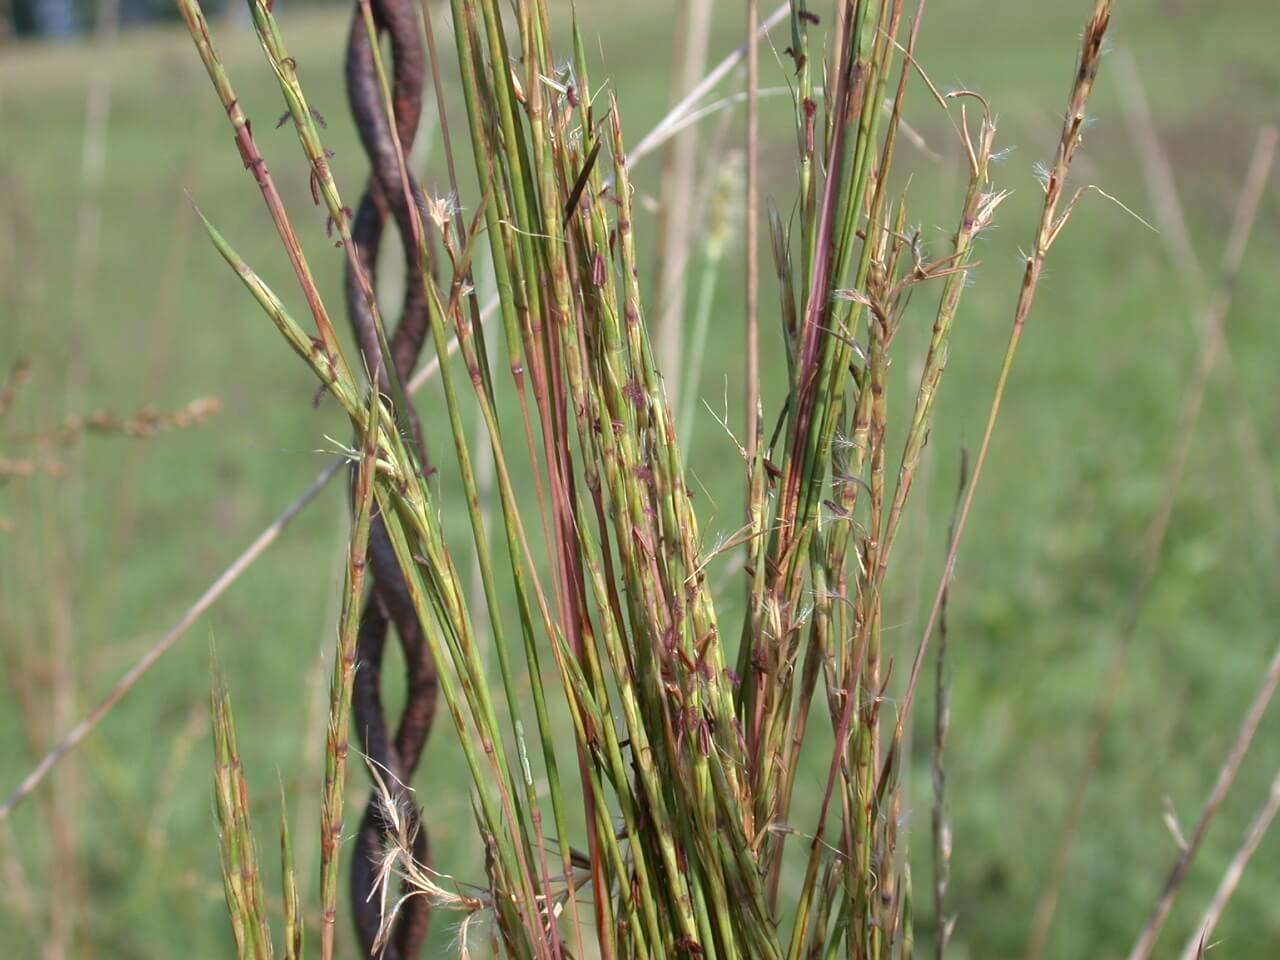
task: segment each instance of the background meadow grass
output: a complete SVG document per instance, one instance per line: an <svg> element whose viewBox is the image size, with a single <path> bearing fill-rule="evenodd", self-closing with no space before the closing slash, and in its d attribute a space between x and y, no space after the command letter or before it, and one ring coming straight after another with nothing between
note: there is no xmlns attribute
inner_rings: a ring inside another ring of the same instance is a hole
<svg viewBox="0 0 1280 960"><path fill-rule="evenodd" d="M107 58L91 46L23 47L0 51L0 374L25 357L33 376L0 426L0 458L22 455L22 436L91 409L179 408L198 395L220 396L222 412L202 428L152 438L92 437L65 454L66 476L0 485L0 639L9 691L0 703L0 785L7 794L47 745L92 704L249 540L328 462L321 451L348 431L332 403L313 408L314 384L200 236L184 192L197 200L249 261L288 298L287 269L184 31L128 33ZM1196 364L1205 291L1171 263L1164 240L1113 205L1091 196L1056 247L1018 364L950 604L953 713L947 771L955 844L950 904L959 917L952 956L1001 957L1019 954L1084 750L1091 713L1140 583L1140 540L1163 495L1186 383ZM231 943L219 879L207 758L208 645L213 639L236 697L241 744L266 838L276 809L269 777L280 771L297 843L317 832L325 686L347 523L342 495L334 484L107 720L74 759L0 830L0 941L31 957L73 925L75 956L225 955ZM1130 669L1065 887L1050 956L1113 955L1131 944L1176 852L1162 819L1164 798L1193 821L1276 640L1280 405L1273 387L1280 256L1280 189L1266 193L1228 322L1233 377L1214 376L1154 588L1142 615ZM1015 147L994 179L1014 191L982 245L976 286L965 295L917 515L904 535L913 553L891 585L889 649L914 651L924 601L937 578L961 438L979 439L1039 196L1032 166L1053 143L1085 4L999 2L932 5L919 57L937 84L980 90L1000 113L1000 145ZM1139 66L1211 287L1257 126L1274 117L1280 74L1273 47L1280 16L1269 2L1123 4L1112 41ZM669 4L580 3L586 37L599 37L594 77L617 90L632 143L666 108ZM327 245L289 129L271 130L283 107L251 32L221 23L218 40L266 156L305 237L328 303L341 303L341 254ZM339 184L352 196L365 175L341 88L346 10L285 11L281 18L312 100L327 118ZM1194 871L1164 945L1180 946L1280 763L1280 729L1270 717ZM1092 107L1098 117L1076 171L1147 216L1153 205L1121 106L1120 71L1106 61ZM445 727L430 743L417 784L441 867L466 876L476 862L461 760ZM1271 957L1280 938L1280 838L1267 839L1218 931L1225 957ZM740 475L732 442L704 410L688 460L707 537L738 528ZM952 222L941 186L958 165L938 112L916 88L908 118L943 161L904 149L925 224ZM722 275L702 391L715 409L740 396L740 283ZM794 192L792 131L785 97L763 102L765 191L786 212ZM81 158L89 78L111 78L102 188L82 189ZM783 367L768 269L762 297L766 379ZM920 750L908 826L924 851L929 776ZM739 42L738 5L718 3L712 61ZM77 258L84 216L98 206L102 219L96 252ZM657 217L641 203L636 231L651 260ZM429 192L443 180L437 140L422 181ZM1240 419L1262 444L1260 460L1241 455ZM783 71L766 50L763 82L780 85ZM432 938L443 950L454 931L441 913ZM656 187L658 160L640 166L640 188ZM430 439L435 391L419 394ZM92 307L75 317L76 290Z"/></svg>

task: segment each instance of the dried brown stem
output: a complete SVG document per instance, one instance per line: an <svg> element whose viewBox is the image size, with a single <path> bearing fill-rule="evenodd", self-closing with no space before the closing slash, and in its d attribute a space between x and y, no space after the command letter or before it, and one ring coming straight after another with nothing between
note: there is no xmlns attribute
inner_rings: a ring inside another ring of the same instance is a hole
<svg viewBox="0 0 1280 960"><path fill-rule="evenodd" d="M1224 873L1216 893L1197 926L1196 931L1187 943L1181 956L1181 960L1198 960L1209 947L1211 937L1247 866L1280 810L1280 773L1272 782L1266 800L1251 822L1243 841Z"/></svg>
<svg viewBox="0 0 1280 960"><path fill-rule="evenodd" d="M1228 755L1221 768L1193 832L1171 869L1160 897L1144 929L1129 955L1129 960L1144 960L1151 954L1188 872L1219 809L1237 775L1265 713L1280 683L1280 647L1277 648L1259 690L1246 714Z"/></svg>

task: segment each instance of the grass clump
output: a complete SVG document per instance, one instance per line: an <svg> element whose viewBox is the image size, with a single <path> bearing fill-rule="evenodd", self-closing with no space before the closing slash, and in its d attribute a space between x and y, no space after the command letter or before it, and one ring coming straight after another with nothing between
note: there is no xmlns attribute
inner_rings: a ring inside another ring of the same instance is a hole
<svg viewBox="0 0 1280 960"><path fill-rule="evenodd" d="M799 171L794 213L770 218L786 387L767 412L756 359L748 359L745 416L737 420L747 507L739 534L714 547L703 541L685 474L684 455L646 322L621 106L590 83L583 39L575 24L569 58L556 59L547 4L525 0L507 14L495 0L452 0L451 9L476 189L474 217L464 217L457 179L446 198L419 195L407 168L393 85L376 39L385 8L360 3L400 187L407 261L421 290L440 377L452 458L463 490L482 597L469 598L438 488L409 411L402 370L326 157L322 135L268 4L250 6L311 170L313 200L326 209L369 331L360 364L348 358L195 0L179 2L309 304L315 337L207 220L208 235L271 320L349 417L360 444L353 542L333 685L322 835L323 952L332 954L346 740L363 566L371 523L384 531L467 764L485 877L464 895L415 855L416 830L391 771L374 768L386 841L365 898L380 910L372 954L395 944L405 904L415 900L464 913L463 936L481 919L504 956L893 957L913 954L916 919L910 858L901 828L912 708L1047 256L1084 192L1067 189L1110 19L1110 3L1100 0L1088 20L1021 285L987 425L959 505L937 596L917 648L900 655L885 644L884 588L932 425L976 242L1008 195L990 182L997 131L992 108L973 91L938 92L914 60L923 11L896 0L837 2L825 22L799 2L790 5L790 62ZM930 252L892 173L912 73L919 73L963 145L968 177L947 249ZM899 332L921 287L938 298L909 413L899 421L887 404ZM467 426L476 414L495 472L503 538L492 547ZM485 256L493 268L506 359L490 356L473 268ZM733 585L715 590L707 565L729 552L741 558ZM258 914L227 887L238 930L258 930ZM823 771L816 796L797 789L801 767ZM747 196L754 194L755 135L747 138ZM748 358L756 358L754 310L748 308ZM950 856L938 814L937 867ZM504 404L515 404L521 436L513 440ZM936 883L935 912L944 910L945 882ZM499 676L487 668L489 632ZM504 362L511 386L495 386ZM466 376L446 359L456 349Z"/></svg>

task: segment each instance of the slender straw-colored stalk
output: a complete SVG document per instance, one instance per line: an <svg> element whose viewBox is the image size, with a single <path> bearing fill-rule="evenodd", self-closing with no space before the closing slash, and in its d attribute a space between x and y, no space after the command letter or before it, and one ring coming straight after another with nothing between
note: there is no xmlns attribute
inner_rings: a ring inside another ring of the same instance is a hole
<svg viewBox="0 0 1280 960"><path fill-rule="evenodd" d="M658 251L660 259L658 270L658 318L655 333L660 368L665 372L668 394L673 403L680 403L683 397L682 358L686 346L685 325L685 287L693 241L691 228L696 216L695 204L704 205L705 200L696 196L698 145L697 127L687 127L672 139L665 150L659 230L662 238ZM674 51L669 73L672 100L682 97L704 72L710 31L712 0L686 0L679 8Z"/></svg>
<svg viewBox="0 0 1280 960"><path fill-rule="evenodd" d="M1038 960L1046 945L1069 864L1070 854L1082 820L1089 787L1101 758L1104 738L1127 678L1130 652L1157 574L1174 507L1180 494L1182 479L1198 427L1200 413L1210 377L1225 336L1225 326L1260 200L1275 159L1276 127L1261 132L1239 199L1223 258L1219 287L1205 310L1195 371L1187 383L1163 496L1144 535L1139 584L1127 614L1099 704L1091 723L1084 767L1075 782L1066 817L1056 843L1053 864L1035 910L1025 955L1028 960Z"/></svg>
<svg viewBox="0 0 1280 960"><path fill-rule="evenodd" d="M1181 955L1181 960L1199 960L1212 944L1211 939L1217 924L1236 889L1247 867L1280 810L1280 773L1271 783L1266 800L1249 825L1243 841L1225 871L1214 896L1196 927L1196 931L1188 941Z"/></svg>
<svg viewBox="0 0 1280 960"><path fill-rule="evenodd" d="M139 657L91 712L71 728L59 743L49 750L0 806L0 822L7 820L12 811L40 786L59 762L74 751L115 707L204 614L275 541L292 521L324 488L339 471L342 463L336 462L319 474L307 489L284 510L236 557L182 614L174 625Z"/></svg>
<svg viewBox="0 0 1280 960"><path fill-rule="evenodd" d="M1195 827L1172 866L1160 896L1147 923L1129 954L1129 960L1146 960L1151 954L1193 862L1201 847L1211 825L1237 775L1280 682L1280 646L1278 646L1229 752L1225 759Z"/></svg>
<svg viewBox="0 0 1280 960"><path fill-rule="evenodd" d="M772 29L790 14L792 6L791 0L786 1L778 6L769 17L759 24L754 36L746 38L742 44L716 64L688 93L680 102L673 106L657 125L628 151L627 166L631 169L643 158L669 140L673 133L679 130L685 119L696 107L698 103L724 79Z"/></svg>

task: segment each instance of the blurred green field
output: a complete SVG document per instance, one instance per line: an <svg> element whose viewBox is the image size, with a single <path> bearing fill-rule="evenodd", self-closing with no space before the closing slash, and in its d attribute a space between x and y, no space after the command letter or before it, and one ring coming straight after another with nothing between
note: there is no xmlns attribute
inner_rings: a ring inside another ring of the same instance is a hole
<svg viewBox="0 0 1280 960"><path fill-rule="evenodd" d="M58 455L66 473L0 482L0 645L8 687L0 703L0 793L7 795L37 759L181 613L215 576L328 462L322 451L348 430L332 404L313 408L314 385L193 224L189 195L292 305L301 301L185 31L167 29L123 35L107 58L90 46L9 47L0 52L0 376L23 357L33 376L0 426L0 459L31 455L26 437L90 410L177 409L198 396L219 396L223 410L205 426L144 440L98 436ZM1163 497L1186 384L1199 358L1200 326L1256 133L1280 103L1280 12L1270 0L1215 5L1150 1L1121 4L1077 178L1098 185L1150 220L1155 206L1122 104L1120 57L1132 56L1145 85L1207 279L1200 287L1173 264L1164 238L1096 194L1085 200L1051 256L961 559L951 607L953 718L947 769L955 847L950 903L958 919L951 957L1019 956L1084 750L1088 724L1139 587L1141 538ZM287 797L302 870L315 881L325 691L346 518L336 483L188 634L47 785L0 828L0 940L8 957L38 956L72 925L75 957L221 956L230 952L212 811L206 713L211 641L230 676L266 863L273 863L277 771ZM1274 386L1280 277L1280 179L1273 179L1258 216L1227 327L1232 364L1213 375L1155 584L1141 617L1128 678L1090 798L1048 956L1122 955L1138 934L1177 849L1163 821L1166 797L1189 829L1276 643L1280 408ZM890 648L899 661L912 656L937 576L961 443L979 441L1040 194L1032 169L1054 142L1086 3L972 2L929 6L919 57L937 84L981 91L999 111L1001 144L1013 147L996 180L1011 190L961 310L927 470L892 591ZM273 129L282 101L249 29L222 22L216 35L266 156L303 233L331 310L341 313L341 254L328 244L291 128ZM671 4L579 2L601 81L616 89L634 143L666 107ZM353 203L365 174L341 87L346 13L284 10L282 22L312 101L325 115L339 183ZM1158 955L1179 951L1280 764L1280 713L1271 714L1200 856ZM418 780L442 869L478 873L464 772L446 724L439 724ZM1280 943L1280 835L1264 841L1218 932L1220 956L1273 958ZM916 217L941 241L952 228L961 168L941 113L916 83L909 119L941 160L911 153ZM740 475L731 439L704 413L689 460L707 539L738 527ZM702 391L713 408L740 397L742 295L733 271L722 279ZM921 730L908 831L913 836L920 935L930 939L928 739ZM785 96L764 109L766 193L785 213L794 197L793 135ZM110 83L101 190L85 190L82 168L88 89ZM711 60L737 45L739 4L718 3ZM765 359L775 383L783 363L766 269ZM445 180L438 136L425 156L429 191ZM643 202L636 232L652 253L658 217ZM456 930L438 914L433 942L444 957ZM658 162L641 166L640 189L653 195ZM764 82L781 86L783 70L766 51ZM96 247L83 242L95 211L101 217ZM355 775L350 801L363 804L364 782ZM909 397L899 370L898 409Z"/></svg>

